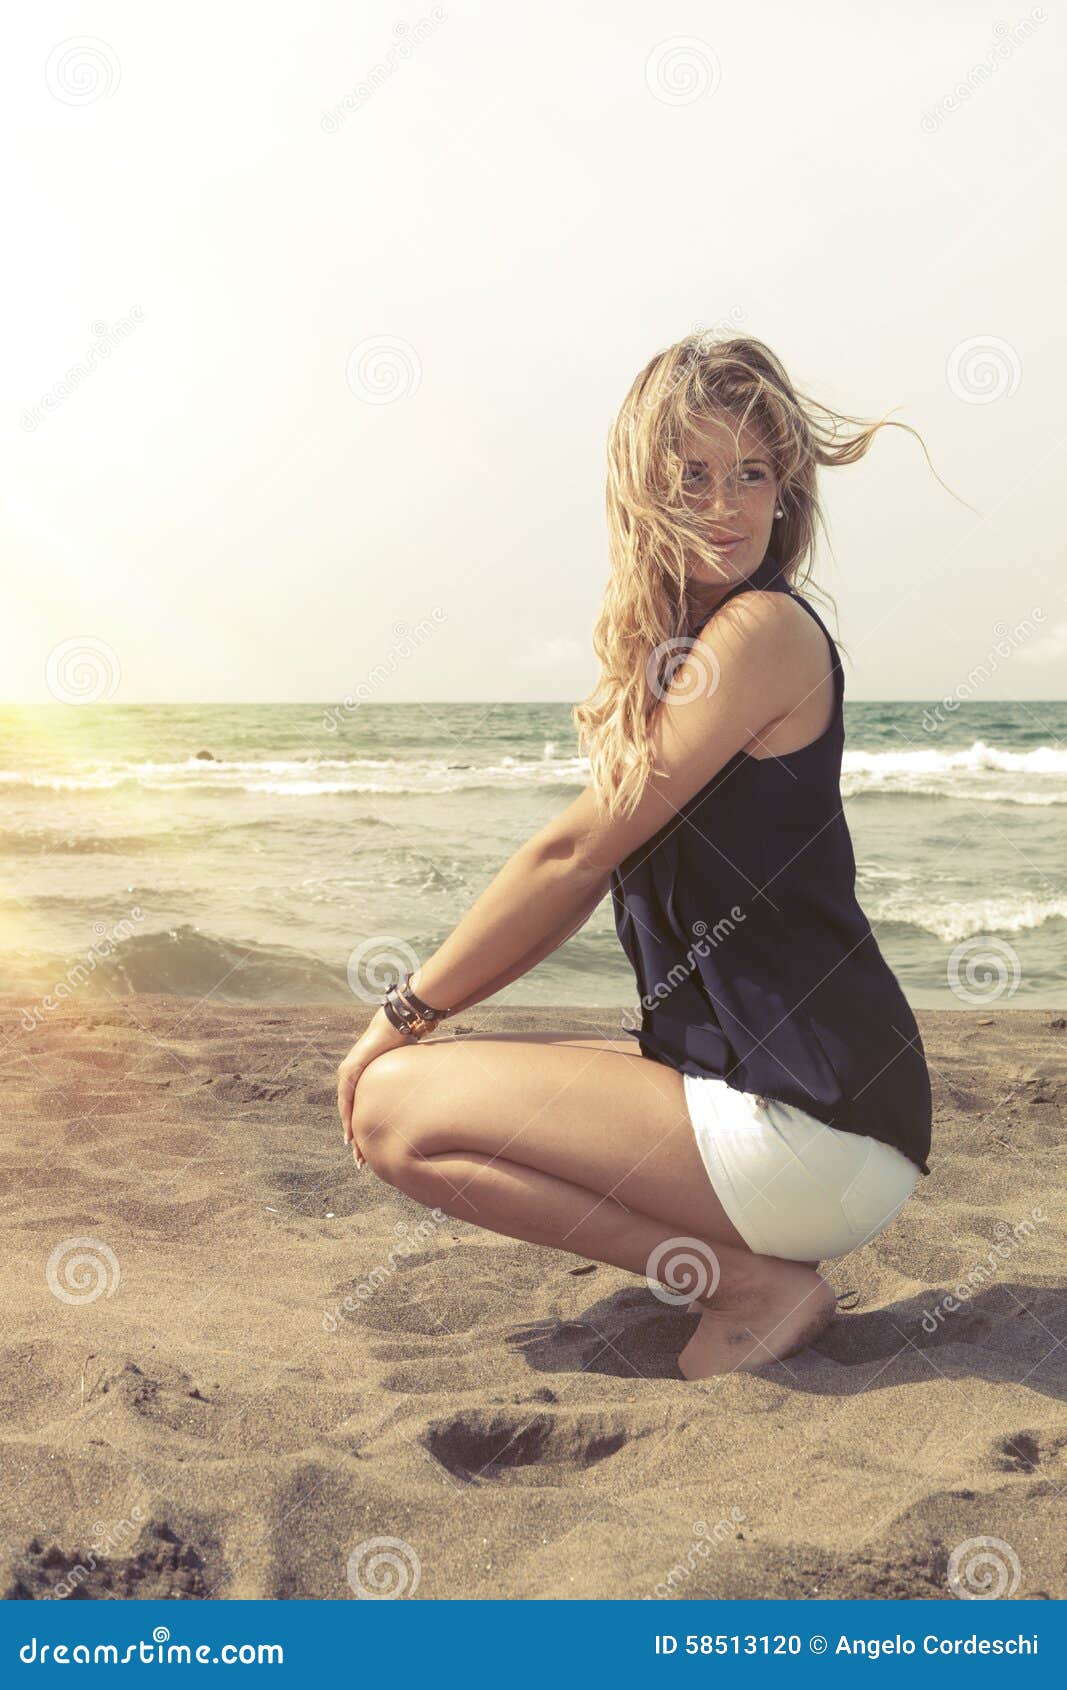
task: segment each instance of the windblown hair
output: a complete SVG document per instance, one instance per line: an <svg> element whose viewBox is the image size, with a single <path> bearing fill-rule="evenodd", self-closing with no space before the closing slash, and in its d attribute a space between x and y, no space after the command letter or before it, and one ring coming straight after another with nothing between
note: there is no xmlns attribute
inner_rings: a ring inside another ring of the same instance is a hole
<svg viewBox="0 0 1067 1690"><path fill-rule="evenodd" d="M778 359L762 341L746 337L713 340L693 333L656 355L634 379L608 438L607 505L610 575L592 638L601 673L595 690L572 711L581 753L588 754L597 801L611 815L633 813L653 766L650 724L687 640L694 612L690 589L694 559L721 573L702 519L682 484L691 435L711 421L725 423L738 435L746 427L758 434L774 465L783 516L775 522L771 545L786 584L809 579L818 528L826 526L816 487L817 466L857 463L883 426L911 429L907 424L854 418L826 407L796 390Z"/></svg>

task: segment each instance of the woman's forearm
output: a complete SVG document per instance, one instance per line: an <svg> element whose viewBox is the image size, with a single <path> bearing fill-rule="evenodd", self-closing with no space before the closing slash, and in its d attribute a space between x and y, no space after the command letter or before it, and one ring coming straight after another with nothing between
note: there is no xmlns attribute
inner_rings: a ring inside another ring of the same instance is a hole
<svg viewBox="0 0 1067 1690"><path fill-rule="evenodd" d="M556 930L546 935L523 957L457 1004L447 1006L457 1010L464 1010L493 996L515 980L526 974L573 936L585 923L610 889L610 876L605 876L591 890L584 906L573 920L569 915ZM412 985L417 993L433 1003L420 981L421 969L413 974Z"/></svg>
<svg viewBox="0 0 1067 1690"><path fill-rule="evenodd" d="M578 928L608 890L610 875L592 868L572 855L544 848L534 839L513 855L439 948L412 976L413 989L432 1006L459 1009L478 1002L525 973Z"/></svg>

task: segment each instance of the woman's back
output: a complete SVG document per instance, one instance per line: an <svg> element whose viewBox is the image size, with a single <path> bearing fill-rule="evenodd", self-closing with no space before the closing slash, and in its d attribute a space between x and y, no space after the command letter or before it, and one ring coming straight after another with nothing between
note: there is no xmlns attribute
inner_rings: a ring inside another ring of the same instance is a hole
<svg viewBox="0 0 1067 1690"><path fill-rule="evenodd" d="M928 1174L931 1114L930 1078L916 1020L855 896L855 857L840 797L844 675L836 645L814 608L778 578L776 561L769 552L757 571L725 596L753 588L790 592L824 630L832 653L836 692L833 716L825 732L798 752L757 758L740 751L655 834L620 864L610 879L617 932L636 974L642 1004L641 1049L686 1073L718 1075L737 1089L794 1104L829 1125L893 1144Z"/></svg>

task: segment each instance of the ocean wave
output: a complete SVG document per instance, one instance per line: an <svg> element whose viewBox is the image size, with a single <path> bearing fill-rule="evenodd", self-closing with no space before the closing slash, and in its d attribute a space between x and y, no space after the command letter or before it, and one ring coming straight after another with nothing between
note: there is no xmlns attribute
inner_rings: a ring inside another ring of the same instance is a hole
<svg viewBox="0 0 1067 1690"><path fill-rule="evenodd" d="M180 761L102 762L63 769L0 769L0 784L44 794L94 793L131 787L142 791L242 794L288 799L346 796L427 796L487 790L512 791L557 789L567 793L588 784L591 769L585 756L558 756L554 742L546 742L540 756L501 755L483 761L436 757L339 757L207 760L192 756ZM842 791L845 798L878 795L940 798L957 796L980 802L1043 806L1067 803L1067 751L1053 745L1018 752L979 742L954 750L919 747L883 749L845 749L842 764Z"/></svg>
<svg viewBox="0 0 1067 1690"><path fill-rule="evenodd" d="M360 1007L349 986L344 966L334 967L316 956L289 947L240 941L207 933L185 924L165 931L134 934L95 952L55 954L38 951L8 951L4 953L5 992L39 998L46 1010L72 998L153 993L209 998L217 1002L348 1002Z"/></svg>
<svg viewBox="0 0 1067 1690"><path fill-rule="evenodd" d="M1067 751L1057 747L1037 747L1023 753L990 746L982 741L975 741L967 748L949 751L918 747L906 750L874 751L845 751L842 767L850 773L866 773L882 775L914 775L927 776L945 773L994 771L1007 774L1050 775L1067 776Z"/></svg>
<svg viewBox="0 0 1067 1690"><path fill-rule="evenodd" d="M1057 747L1043 746L1020 752L992 746L977 740L968 747L951 751L917 747L879 751L845 750L842 761L842 794L846 799L874 794L931 798L959 797L982 803L1047 806L1067 803L1067 752Z"/></svg>
<svg viewBox="0 0 1067 1690"><path fill-rule="evenodd" d="M151 850L155 852L175 849L179 839L177 830L140 834L92 835L72 834L63 830L34 827L25 829L10 828L0 829L0 856L123 855Z"/></svg>
<svg viewBox="0 0 1067 1690"><path fill-rule="evenodd" d="M1025 896L947 900L939 905L920 893L880 896L873 891L860 899L873 926L879 929L896 927L924 932L949 945L980 935L1019 935L1036 930L1050 923L1067 921L1067 898L1038 899Z"/></svg>
<svg viewBox="0 0 1067 1690"><path fill-rule="evenodd" d="M502 790L559 786L569 789L588 781L588 759L550 755L548 746L541 758L524 758L507 755L482 763L431 758L265 759L230 761L189 758L180 762L100 763L62 771L0 769L0 785L28 788L41 793L90 793L132 787L147 791L190 791L259 794L293 798L342 795L428 795L496 788Z"/></svg>

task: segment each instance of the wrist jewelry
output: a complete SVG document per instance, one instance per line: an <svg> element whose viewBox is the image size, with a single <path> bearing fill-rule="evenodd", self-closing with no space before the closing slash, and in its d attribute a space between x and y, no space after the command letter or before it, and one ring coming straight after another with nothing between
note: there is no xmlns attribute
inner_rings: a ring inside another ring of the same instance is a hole
<svg viewBox="0 0 1067 1690"><path fill-rule="evenodd" d="M451 1009L435 1009L416 994L410 984L411 976L410 971L402 985L395 983L388 988L381 1005L387 1017L395 1028L415 1040L434 1030L438 1023L452 1013Z"/></svg>

